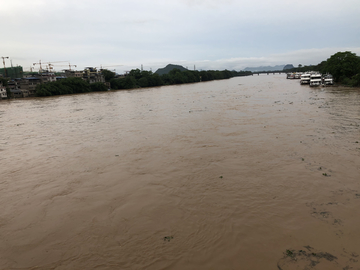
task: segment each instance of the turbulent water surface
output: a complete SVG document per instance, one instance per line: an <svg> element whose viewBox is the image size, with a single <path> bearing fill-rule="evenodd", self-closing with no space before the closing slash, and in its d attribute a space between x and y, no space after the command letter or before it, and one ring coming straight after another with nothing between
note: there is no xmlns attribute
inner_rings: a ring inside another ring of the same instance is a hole
<svg viewBox="0 0 360 270"><path fill-rule="evenodd" d="M262 75L219 81L137 90L0 101L0 269L284 269L360 269L360 90L341 87L311 88L299 85L299 81L285 79L285 75Z"/></svg>

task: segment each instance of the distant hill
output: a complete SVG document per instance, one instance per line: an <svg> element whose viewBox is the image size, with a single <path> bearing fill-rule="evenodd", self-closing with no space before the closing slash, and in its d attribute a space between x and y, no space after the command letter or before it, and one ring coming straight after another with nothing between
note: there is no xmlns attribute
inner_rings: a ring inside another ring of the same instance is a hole
<svg viewBox="0 0 360 270"><path fill-rule="evenodd" d="M176 68L177 69L181 70L182 71L186 71L187 69L182 66L178 65L168 64L167 66L163 68L159 68L155 73L157 73L159 75L167 74L168 73L172 70Z"/></svg>
<svg viewBox="0 0 360 270"><path fill-rule="evenodd" d="M295 67L291 64L288 64L284 66L283 70L290 69L294 68Z"/></svg>
<svg viewBox="0 0 360 270"><path fill-rule="evenodd" d="M288 65L277 65L275 66L268 66L252 67L247 67L243 70L246 71L256 72L267 71L276 71L283 70L286 66L290 66Z"/></svg>

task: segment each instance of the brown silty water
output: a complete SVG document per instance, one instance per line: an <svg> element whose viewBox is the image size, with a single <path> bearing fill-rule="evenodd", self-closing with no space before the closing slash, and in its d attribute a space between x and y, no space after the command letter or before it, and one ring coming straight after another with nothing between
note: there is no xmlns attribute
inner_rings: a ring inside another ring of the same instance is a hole
<svg viewBox="0 0 360 270"><path fill-rule="evenodd" d="M300 269L360 269L360 89L340 87L313 88L302 86L295 80L286 80L283 74L233 78L228 80L136 90L4 101L0 102L0 203L0 269Z"/></svg>

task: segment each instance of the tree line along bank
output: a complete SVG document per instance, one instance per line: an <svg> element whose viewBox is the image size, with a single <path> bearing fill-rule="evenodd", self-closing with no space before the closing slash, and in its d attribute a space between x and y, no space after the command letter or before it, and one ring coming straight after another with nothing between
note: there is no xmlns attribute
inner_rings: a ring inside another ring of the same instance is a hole
<svg viewBox="0 0 360 270"><path fill-rule="evenodd" d="M173 69L167 74L159 75L150 71L140 71L139 69L131 70L126 76L118 77L116 79L114 72L104 69L102 73L107 84L100 82L91 83L81 78L74 77L62 79L57 81L36 85L36 96L49 96L82 93L104 91L109 91L109 84L112 89L116 90L121 89L130 89L168 85L188 83L193 83L202 81L206 81L226 79L236 76L244 76L251 75L251 72L221 71L181 71L178 69Z"/></svg>

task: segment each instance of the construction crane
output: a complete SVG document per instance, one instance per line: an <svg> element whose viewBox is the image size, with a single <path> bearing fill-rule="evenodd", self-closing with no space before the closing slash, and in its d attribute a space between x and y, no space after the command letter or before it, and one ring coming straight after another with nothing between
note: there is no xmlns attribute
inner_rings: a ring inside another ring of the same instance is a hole
<svg viewBox="0 0 360 270"><path fill-rule="evenodd" d="M69 67L70 72L71 71L71 67L77 67L77 65L71 65L70 63L67 65L54 65L50 64L53 66L60 67Z"/></svg>
<svg viewBox="0 0 360 270"><path fill-rule="evenodd" d="M39 71L40 72L42 72L42 65L46 65L48 66L47 70L51 72L52 72L53 66L54 66L53 63L59 63L70 62L68 61L61 61L45 62L41 62L41 60L38 61L40 62L33 63L34 66L38 64L40 66Z"/></svg>
<svg viewBox="0 0 360 270"><path fill-rule="evenodd" d="M9 57L2 57L3 61L4 69L5 77L7 77L7 73L5 65L5 59L9 59Z"/></svg>
<svg viewBox="0 0 360 270"><path fill-rule="evenodd" d="M69 69L71 72L71 67L73 66L74 67L78 67L76 65L71 65L69 61Z"/></svg>
<svg viewBox="0 0 360 270"><path fill-rule="evenodd" d="M42 64L40 59L39 62L33 63L34 67L35 65L39 65L40 66L39 71L40 72L42 72Z"/></svg>
<svg viewBox="0 0 360 270"><path fill-rule="evenodd" d="M77 67L77 65L72 65L71 66L70 61L68 65L55 65L61 67L66 67L64 66L69 67L70 72L71 71L71 67Z"/></svg>

